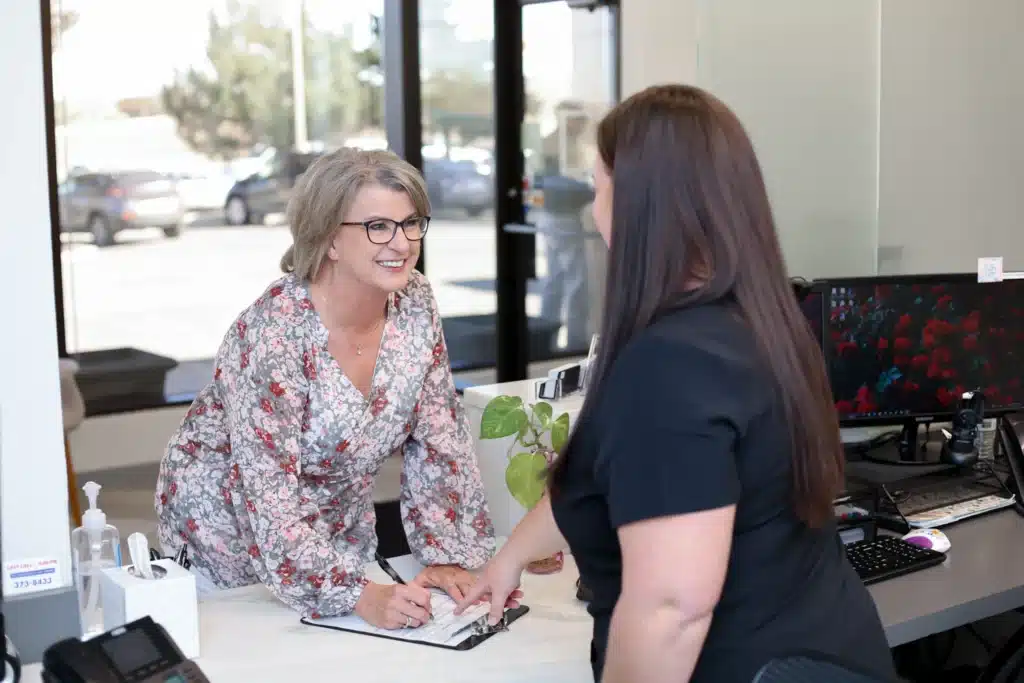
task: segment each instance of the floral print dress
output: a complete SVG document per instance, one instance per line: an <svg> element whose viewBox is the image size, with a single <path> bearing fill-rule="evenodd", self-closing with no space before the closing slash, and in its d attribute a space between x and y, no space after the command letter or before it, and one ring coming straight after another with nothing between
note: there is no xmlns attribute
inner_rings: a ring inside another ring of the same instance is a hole
<svg viewBox="0 0 1024 683"><path fill-rule="evenodd" d="M186 541L194 569L221 589L263 582L283 602L307 616L330 616L350 613L366 583L362 567L373 559L376 545L373 487L382 462L401 447L403 459L401 505L404 526L414 555L425 565L458 564L471 569L483 565L494 552L494 536L468 424L455 390L435 299L425 278L415 271L406 289L392 294L368 399L356 389L327 350L328 334L313 306L306 285L292 274L275 281L232 325L218 351L213 381L198 395L168 447L161 464L156 494L160 541L166 554L173 553Z"/></svg>

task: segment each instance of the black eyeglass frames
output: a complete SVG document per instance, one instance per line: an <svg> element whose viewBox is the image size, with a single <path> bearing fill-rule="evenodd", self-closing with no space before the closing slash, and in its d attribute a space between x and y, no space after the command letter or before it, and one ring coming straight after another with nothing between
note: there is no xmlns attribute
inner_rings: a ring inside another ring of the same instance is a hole
<svg viewBox="0 0 1024 683"><path fill-rule="evenodd" d="M368 238L372 243L382 245L390 243L397 233L400 226L406 238L410 241L421 241L427 232L430 221L430 216L418 216L409 218L403 221L396 221L386 218L376 218L359 222L341 222L343 226L363 226Z"/></svg>

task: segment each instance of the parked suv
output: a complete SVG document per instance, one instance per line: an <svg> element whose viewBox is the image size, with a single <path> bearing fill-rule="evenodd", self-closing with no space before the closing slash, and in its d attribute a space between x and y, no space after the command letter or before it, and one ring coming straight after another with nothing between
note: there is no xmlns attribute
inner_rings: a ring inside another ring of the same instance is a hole
<svg viewBox="0 0 1024 683"><path fill-rule="evenodd" d="M269 155L260 170L236 182L229 192L225 205L225 221L230 225L261 224L267 214L284 212L296 181L321 153L305 153L276 151Z"/></svg>
<svg viewBox="0 0 1024 683"><path fill-rule="evenodd" d="M480 165L468 160L432 159L423 159L423 171L431 204L436 209L463 209L469 217L476 217L492 206L494 202L493 177L480 171Z"/></svg>
<svg viewBox="0 0 1024 683"><path fill-rule="evenodd" d="M174 181L165 175L152 171L117 171L113 172L86 172L69 177L58 189L61 230L65 232L90 232L97 246L104 247L111 245L116 234L124 229L142 227L159 227L167 237L180 237L184 225L185 209Z"/></svg>

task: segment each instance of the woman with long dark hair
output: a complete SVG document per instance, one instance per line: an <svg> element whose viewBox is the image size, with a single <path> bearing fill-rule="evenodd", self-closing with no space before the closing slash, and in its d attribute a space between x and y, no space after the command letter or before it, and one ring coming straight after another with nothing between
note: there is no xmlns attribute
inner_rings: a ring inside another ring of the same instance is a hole
<svg viewBox="0 0 1024 683"><path fill-rule="evenodd" d="M570 442L551 470L549 493L524 519L478 579L463 605L489 594L498 617L527 563L568 546L594 598L589 607L595 623L591 658L596 679L610 683L676 682L749 683L767 661L795 653L818 655L885 681L896 677L882 627L870 595L846 560L834 523L832 503L843 484L843 451L822 354L792 294L760 167L748 136L733 113L716 98L695 87L672 85L645 89L613 109L599 126L594 218L610 248L607 289L598 356L589 375L587 397Z"/></svg>

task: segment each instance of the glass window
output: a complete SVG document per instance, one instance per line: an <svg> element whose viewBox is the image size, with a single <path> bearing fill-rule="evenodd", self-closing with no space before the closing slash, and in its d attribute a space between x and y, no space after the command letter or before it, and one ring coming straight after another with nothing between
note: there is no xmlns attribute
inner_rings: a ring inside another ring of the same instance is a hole
<svg viewBox="0 0 1024 683"><path fill-rule="evenodd" d="M615 83L614 16L607 6L591 11L572 8L563 1L523 6L523 64L527 96L527 110L522 133L527 179L528 221L537 227L536 280L530 283L526 305L529 319L531 361L547 360L553 356L586 354L592 334L597 333L604 290L607 250L590 216L593 197L592 169L596 159L596 124L615 102L617 88Z"/></svg>
<svg viewBox="0 0 1024 683"><path fill-rule="evenodd" d="M83 366L103 350L134 349L174 362L164 389L170 398L189 398L210 379L210 362L230 321L278 275L278 261L290 239L280 218L295 180L317 154L336 146L385 147L379 29L384 0L196 0L188 2L52 0L54 93L66 342L69 353L84 353Z"/></svg>
<svg viewBox="0 0 1024 683"><path fill-rule="evenodd" d="M590 174L594 158L594 125L615 100L615 63L613 14L606 8L590 11L572 10L566 2L557 1L523 6L523 64L527 101L523 133L523 150L530 201L529 220L539 228L535 278L528 283L527 303L530 360L537 361L588 350L590 334L596 329L604 281L604 248L589 218ZM435 214L426 246L426 269L439 301L454 369L494 365L496 352L496 228L494 223L493 4L476 0L420 0L424 172Z"/></svg>
<svg viewBox="0 0 1024 683"><path fill-rule="evenodd" d="M494 365L496 349L495 239L493 158L494 142L493 94L493 3L476 0L420 0L420 49L423 122L423 169L434 214L425 248L426 273L433 286L444 321L445 336L454 370Z"/></svg>

